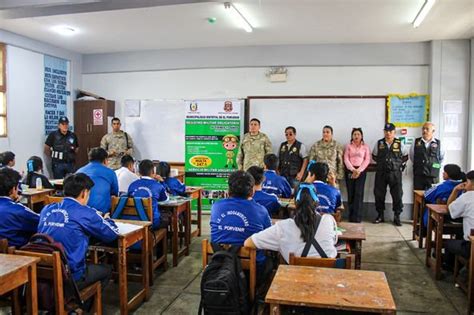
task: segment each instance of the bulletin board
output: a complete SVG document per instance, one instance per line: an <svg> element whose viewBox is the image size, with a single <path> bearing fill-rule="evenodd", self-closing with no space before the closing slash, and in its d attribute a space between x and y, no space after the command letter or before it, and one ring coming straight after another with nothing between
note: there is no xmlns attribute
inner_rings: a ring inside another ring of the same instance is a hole
<svg viewBox="0 0 474 315"><path fill-rule="evenodd" d="M404 95L396 94L389 94L387 104L388 122L392 123L397 127L419 127L429 120L429 95L422 95L413 93L413 94Z"/></svg>

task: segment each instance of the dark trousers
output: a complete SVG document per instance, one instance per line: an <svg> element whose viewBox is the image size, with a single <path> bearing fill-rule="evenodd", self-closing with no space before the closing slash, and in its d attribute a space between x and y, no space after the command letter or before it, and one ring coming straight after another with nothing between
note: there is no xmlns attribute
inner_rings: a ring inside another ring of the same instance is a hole
<svg viewBox="0 0 474 315"><path fill-rule="evenodd" d="M71 174L74 173L74 163L72 162L65 162L53 161L52 163L52 167L53 175L54 179L64 179L67 174Z"/></svg>
<svg viewBox="0 0 474 315"><path fill-rule="evenodd" d="M417 175L414 175L414 190L426 190L432 187L432 183L433 184L437 183L437 178L430 177Z"/></svg>
<svg viewBox="0 0 474 315"><path fill-rule="evenodd" d="M76 281L77 287L81 290L99 281L101 282L101 290L104 291L104 288L109 284L112 274L112 270L110 266L106 265L88 264L83 278L78 281ZM90 311L93 303L93 298L90 299L84 302L84 310Z"/></svg>
<svg viewBox="0 0 474 315"><path fill-rule="evenodd" d="M346 172L346 179L345 177L346 182L348 195L349 217L349 222L356 222L360 223L362 219L362 215L364 194L364 189L366 178L366 173L364 170L357 179L351 179L352 172Z"/></svg>
<svg viewBox="0 0 474 315"><path fill-rule="evenodd" d="M387 190L388 185L390 189L390 193L392 197L392 205L393 211L395 215L399 215L403 210L403 205L402 198L403 194L402 183L402 175L401 171L393 171L389 172L377 171L375 177L374 193L375 197L375 203L376 209L379 215L383 215L385 208L385 198Z"/></svg>
<svg viewBox="0 0 474 315"><path fill-rule="evenodd" d="M445 252L444 261L449 267L453 267L454 263L455 255L459 255L467 259L469 259L470 255L470 249L471 245L470 241L462 240L445 240L444 242Z"/></svg>

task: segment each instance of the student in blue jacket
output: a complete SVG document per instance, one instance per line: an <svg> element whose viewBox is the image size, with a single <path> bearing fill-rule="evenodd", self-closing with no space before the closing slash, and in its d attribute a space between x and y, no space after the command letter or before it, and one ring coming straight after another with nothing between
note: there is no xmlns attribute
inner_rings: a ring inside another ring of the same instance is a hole
<svg viewBox="0 0 474 315"><path fill-rule="evenodd" d="M454 188L456 186L464 181L466 176L459 166L455 164L446 164L443 169L443 182L426 190L424 194L425 204L436 204L440 203L445 204ZM425 209L423 216L423 223L425 227L427 227L428 219L428 211Z"/></svg>
<svg viewBox="0 0 474 315"><path fill-rule="evenodd" d="M26 244L31 236L36 232L39 220L39 215L28 208L16 202L19 198L18 189L18 183L21 178L20 174L16 171L8 167L0 169L0 238L4 238L8 240L8 245L11 246L20 247Z"/></svg>
<svg viewBox="0 0 474 315"><path fill-rule="evenodd" d="M107 159L108 155L107 151L99 147L95 147L90 150L89 155L89 163L80 169L75 173L83 173L89 176L95 184L91 190L88 205L104 213L109 212L111 205L111 196L118 196L118 180L114 171L107 167Z"/></svg>
<svg viewBox="0 0 474 315"><path fill-rule="evenodd" d="M333 177L329 178L329 168L328 164L320 162L311 162L308 166L308 175L305 181L309 183L313 183L316 189L319 200L319 204L316 210L321 213L334 213L342 204L340 191L335 187L335 178ZM327 182L330 181L330 184Z"/></svg>
<svg viewBox="0 0 474 315"><path fill-rule="evenodd" d="M252 199L254 192L254 179L248 172L240 171L236 171L231 174L228 179L229 191L229 198L219 200L212 205L210 222L211 232L211 242L221 244L243 245L244 241L253 234L261 231L271 226L271 220L266 209ZM260 272L267 270L266 260L263 251L257 251L257 266Z"/></svg>
<svg viewBox="0 0 474 315"><path fill-rule="evenodd" d="M262 183L264 180L264 172L263 168L256 166L252 166L246 171L254 178L255 184L255 192L253 198L256 202L266 208L270 216L278 212L280 208L280 203L278 197L274 194L270 194L262 191Z"/></svg>
<svg viewBox="0 0 474 315"><path fill-rule="evenodd" d="M157 175L161 176L162 180L163 180L162 183L165 187L168 193L174 196L187 196L186 193L186 186L182 183L176 178L172 177L170 177L170 173L171 169L169 164L166 162L160 162L157 167Z"/></svg>
<svg viewBox="0 0 474 315"><path fill-rule="evenodd" d="M153 216L153 228L156 229L167 227L169 223L169 215L165 210L162 214L159 209L158 202L168 200L168 196L165 187L158 181L154 179L155 175L154 166L152 160L142 160L139 165L139 171L141 178L131 183L128 190L128 195L131 197L152 198Z"/></svg>
<svg viewBox="0 0 474 315"><path fill-rule="evenodd" d="M37 232L46 234L50 236L56 241L63 245L68 262L72 275L80 289L84 288L97 281L101 281L102 289L108 284L111 276L111 267L104 265L86 264L86 257L89 245L89 241L91 237L100 241L107 243L115 241L118 237L118 229L114 222L108 218L108 213L102 218L101 213L92 208L87 206L91 190L94 184L90 177L82 173L67 176L64 182L64 193L65 197L61 202L50 204L44 207L41 212L40 221Z"/></svg>
<svg viewBox="0 0 474 315"><path fill-rule="evenodd" d="M262 189L265 192L274 194L280 197L286 198L290 198L292 193L291 187L286 178L277 174L276 170L278 167L279 162L278 157L274 154L268 154L264 156L265 171L264 175L266 180L263 182Z"/></svg>

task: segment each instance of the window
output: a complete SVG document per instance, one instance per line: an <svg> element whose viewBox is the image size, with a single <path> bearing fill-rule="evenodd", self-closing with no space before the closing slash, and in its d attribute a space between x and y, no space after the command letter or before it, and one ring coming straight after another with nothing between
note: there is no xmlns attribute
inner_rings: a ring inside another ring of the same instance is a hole
<svg viewBox="0 0 474 315"><path fill-rule="evenodd" d="M7 137L7 118L6 97L6 48L5 44L0 43L0 137Z"/></svg>

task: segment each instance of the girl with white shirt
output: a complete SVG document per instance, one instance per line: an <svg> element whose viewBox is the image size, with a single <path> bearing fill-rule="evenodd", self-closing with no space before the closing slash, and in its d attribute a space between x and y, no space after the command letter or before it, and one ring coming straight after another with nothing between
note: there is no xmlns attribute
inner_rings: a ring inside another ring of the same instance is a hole
<svg viewBox="0 0 474 315"><path fill-rule="evenodd" d="M246 247L276 251L278 250L287 263L291 252L297 256L301 256L306 243L314 237L328 258L335 258L337 254L336 246L337 240L336 223L332 215L328 214L321 215L315 211L319 201L313 184L302 183L299 187L296 197L296 213L294 219L292 218L278 221L272 226L258 233L254 234L245 241L244 246ZM315 247L311 246L307 256L310 257L321 257ZM315 221L320 217L319 225L315 234Z"/></svg>

